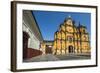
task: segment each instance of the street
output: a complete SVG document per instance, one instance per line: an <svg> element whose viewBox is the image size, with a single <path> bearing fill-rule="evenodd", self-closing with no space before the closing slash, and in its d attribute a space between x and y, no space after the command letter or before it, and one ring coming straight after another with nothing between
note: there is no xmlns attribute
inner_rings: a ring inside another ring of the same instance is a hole
<svg viewBox="0 0 100 73"><path fill-rule="evenodd" d="M69 54L59 55L48 54L44 54L44 55L37 56L29 59L24 60L24 62L35 62L48 61L54 61L67 60L80 60L91 59L91 56L87 54L75 54L77 55L73 54Z"/></svg>

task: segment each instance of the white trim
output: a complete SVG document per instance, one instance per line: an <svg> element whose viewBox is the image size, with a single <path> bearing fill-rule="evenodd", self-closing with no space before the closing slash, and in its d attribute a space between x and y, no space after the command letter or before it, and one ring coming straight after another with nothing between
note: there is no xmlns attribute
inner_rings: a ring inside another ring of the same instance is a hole
<svg viewBox="0 0 100 73"><path fill-rule="evenodd" d="M96 17L95 19L96 16L95 11L96 11L95 9L87 8L81 8L77 7L79 8L73 7L66 7L52 6L36 5L20 4L18 4L17 7L17 23L18 21L17 26L17 35L18 33L17 38L17 42L18 40L17 45L17 69L26 69L35 68L33 69L38 68L45 68L58 67L69 66L73 66L88 65L92 65L90 64L94 65L96 64L96 60L94 59L96 59L95 54L96 56L96 49L95 51L96 47L95 49L96 45L95 43L96 39L95 41L96 36L95 33L96 33L95 28L96 19L95 21ZM57 61L53 62L36 62L32 63L34 62L27 63L23 63L22 60L22 41L21 43L22 37L21 39L22 35L22 31L21 33L22 29L22 24L21 26L22 22L22 11L23 9L28 10L36 10L51 11L56 11L71 12L78 12L87 13L91 13L91 32L92 30L91 35L91 59L89 60L76 60L70 61L72 60L68 61L58 61L56 62Z"/></svg>

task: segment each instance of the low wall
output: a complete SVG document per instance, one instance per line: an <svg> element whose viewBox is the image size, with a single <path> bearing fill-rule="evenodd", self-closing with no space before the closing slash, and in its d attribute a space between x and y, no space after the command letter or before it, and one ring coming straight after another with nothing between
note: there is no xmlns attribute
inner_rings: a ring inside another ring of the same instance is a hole
<svg viewBox="0 0 100 73"><path fill-rule="evenodd" d="M28 47L27 52L26 58L30 58L40 55L42 55L42 51L30 48L29 49Z"/></svg>

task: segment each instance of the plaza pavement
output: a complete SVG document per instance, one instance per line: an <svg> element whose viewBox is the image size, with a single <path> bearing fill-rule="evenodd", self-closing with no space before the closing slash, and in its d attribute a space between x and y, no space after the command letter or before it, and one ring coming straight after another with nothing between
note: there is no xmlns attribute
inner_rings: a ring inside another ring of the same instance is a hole
<svg viewBox="0 0 100 73"><path fill-rule="evenodd" d="M47 54L43 54L45 55L41 55L28 59L24 60L24 62L35 62L48 61L54 61L67 60L80 60L91 59L91 56L88 54L69 54L59 55Z"/></svg>

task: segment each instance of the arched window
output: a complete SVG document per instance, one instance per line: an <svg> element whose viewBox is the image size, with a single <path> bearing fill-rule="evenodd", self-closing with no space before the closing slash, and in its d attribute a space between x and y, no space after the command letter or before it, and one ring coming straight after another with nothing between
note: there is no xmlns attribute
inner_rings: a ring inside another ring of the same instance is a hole
<svg viewBox="0 0 100 73"><path fill-rule="evenodd" d="M86 42L87 38L86 35L84 35L84 39Z"/></svg>
<svg viewBox="0 0 100 73"><path fill-rule="evenodd" d="M72 36L68 36L67 39L71 44L73 40L73 37Z"/></svg>
<svg viewBox="0 0 100 73"><path fill-rule="evenodd" d="M87 32L85 30L85 29L83 29L83 33Z"/></svg>

